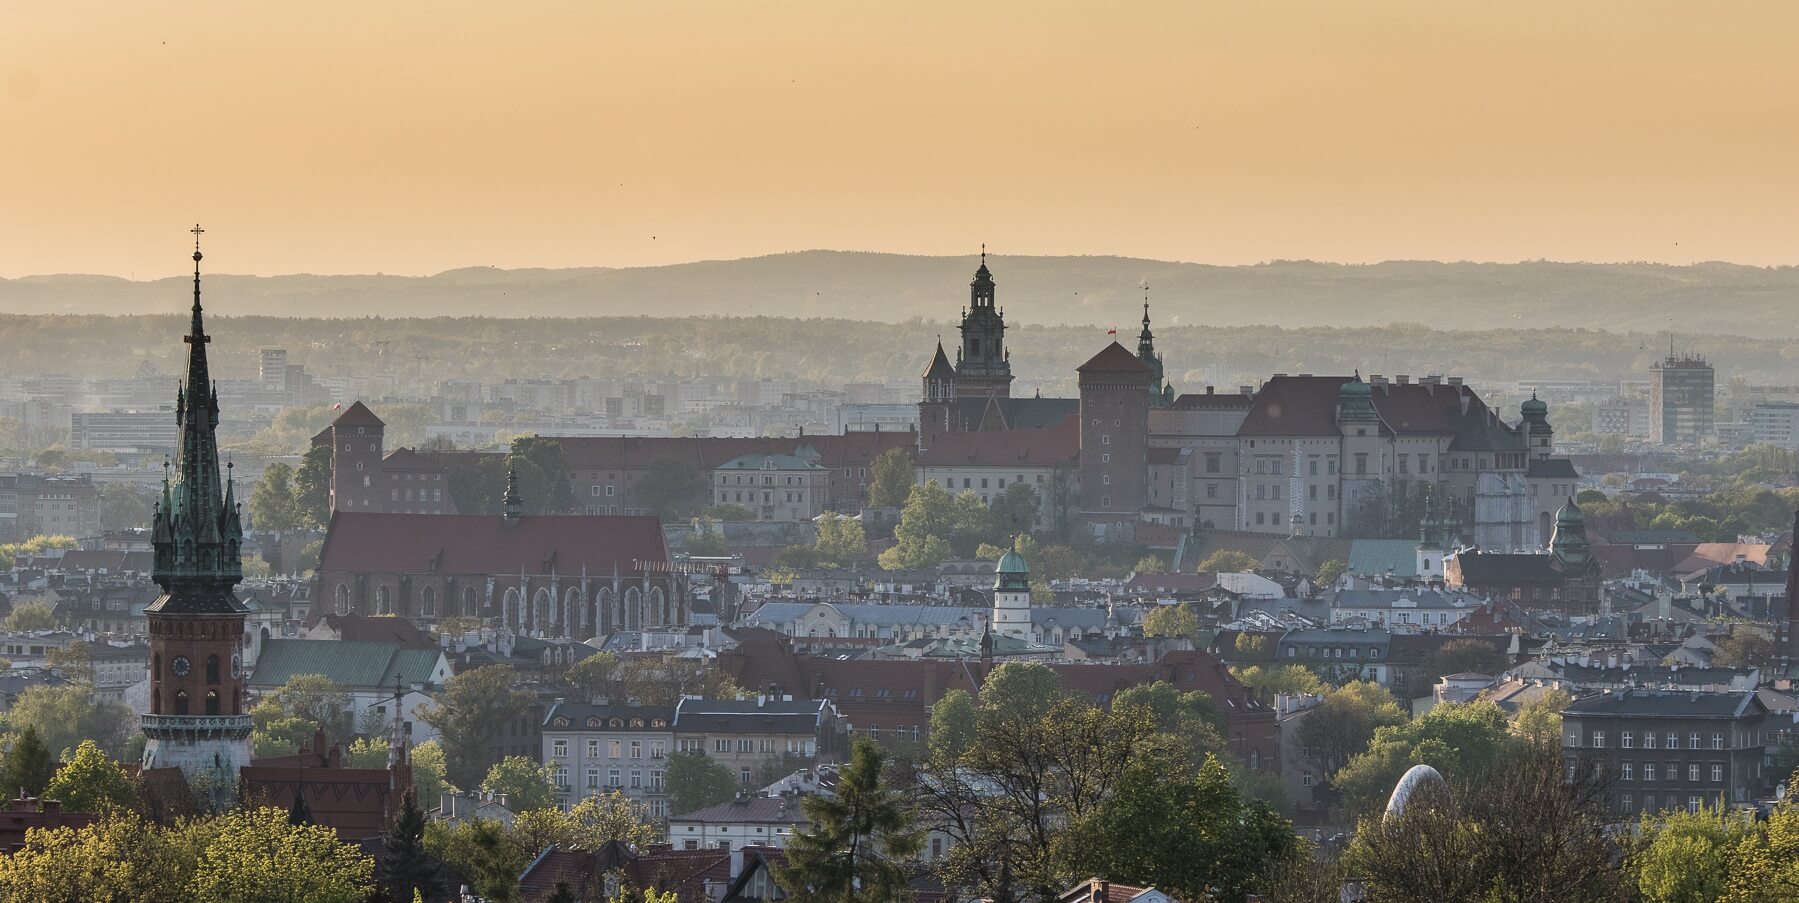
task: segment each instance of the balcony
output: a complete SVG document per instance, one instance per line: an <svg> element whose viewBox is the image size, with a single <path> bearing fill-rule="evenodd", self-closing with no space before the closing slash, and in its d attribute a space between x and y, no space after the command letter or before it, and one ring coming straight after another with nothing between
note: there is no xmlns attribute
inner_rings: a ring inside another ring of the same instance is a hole
<svg viewBox="0 0 1799 903"><path fill-rule="evenodd" d="M248 737L252 729L252 720L250 715L158 715L146 714L141 716L141 725L146 735L153 738L168 739L179 737Z"/></svg>

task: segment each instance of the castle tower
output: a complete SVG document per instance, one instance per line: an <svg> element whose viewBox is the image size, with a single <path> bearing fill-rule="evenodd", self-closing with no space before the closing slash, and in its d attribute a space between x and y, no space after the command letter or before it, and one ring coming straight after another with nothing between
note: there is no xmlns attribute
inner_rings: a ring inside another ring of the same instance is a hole
<svg viewBox="0 0 1799 903"><path fill-rule="evenodd" d="M1079 452L1080 510L1087 520L1098 523L1135 521L1148 501L1148 412L1154 376L1150 368L1115 340L1077 369L1081 436Z"/></svg>
<svg viewBox="0 0 1799 903"><path fill-rule="evenodd" d="M986 253L983 246L981 263L970 284L970 301L960 324L961 342L955 367L955 390L959 396L990 396L1009 397L1013 377L1009 366L1009 355L1004 346L1005 325L1002 311L995 306L995 284L986 264Z"/></svg>
<svg viewBox="0 0 1799 903"><path fill-rule="evenodd" d="M1014 551L1008 551L997 561L991 627L993 633L1029 642L1032 636L1031 600L1028 568L1024 559Z"/></svg>
<svg viewBox="0 0 1799 903"><path fill-rule="evenodd" d="M384 455L384 422L360 401L355 401L312 439L313 446L328 445L331 451L330 511L378 512L385 510L382 463Z"/></svg>
<svg viewBox="0 0 1799 903"><path fill-rule="evenodd" d="M1420 523L1420 538L1416 550L1416 571L1418 579L1428 581L1443 579L1443 559L1446 554L1443 525L1438 509L1437 493L1432 485L1426 484L1424 488L1424 513Z"/></svg>
<svg viewBox="0 0 1799 903"><path fill-rule="evenodd" d="M179 440L172 482L166 475L153 519L154 579L163 592L146 610L151 644L150 712L141 719L147 740L142 763L144 768L179 767L191 783L209 788L215 802L232 794L239 768L250 761L251 719L244 706L244 676L241 655L246 610L232 592L242 575L239 549L243 535L231 479L221 485L216 430L219 420L218 393L209 373L201 308L198 235L203 231L196 225L195 269L187 373L175 406Z"/></svg>

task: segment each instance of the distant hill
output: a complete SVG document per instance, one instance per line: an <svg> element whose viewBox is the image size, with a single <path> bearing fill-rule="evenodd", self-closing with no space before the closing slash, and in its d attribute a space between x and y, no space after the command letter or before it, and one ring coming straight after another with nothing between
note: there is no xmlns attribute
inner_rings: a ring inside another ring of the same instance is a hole
<svg viewBox="0 0 1799 903"><path fill-rule="evenodd" d="M1715 263L1684 266L1536 262L1493 264L1396 261L1372 265L1341 265L1294 261L1227 267L1115 257L996 257L992 262L1001 302L1013 323L1115 326L1129 331L1140 315L1141 282L1150 282L1156 322L1169 325L1379 326L1401 321L1446 329L1589 328L1624 331L1799 337L1799 320L1790 315L1799 296L1799 267L1763 268ZM745 259L626 269L459 269L427 277L294 275L270 277L208 276L208 293L231 300L227 314L288 317L443 316L569 317L758 315L896 321L953 319L964 301L974 259L824 251L808 251ZM0 280L0 312L28 314L126 314L179 312L189 296L186 277L144 282L97 276L44 276Z"/></svg>

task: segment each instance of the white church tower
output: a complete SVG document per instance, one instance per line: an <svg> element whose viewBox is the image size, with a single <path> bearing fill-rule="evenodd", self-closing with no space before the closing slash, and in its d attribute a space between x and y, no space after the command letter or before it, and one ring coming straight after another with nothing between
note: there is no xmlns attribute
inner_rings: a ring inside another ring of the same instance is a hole
<svg viewBox="0 0 1799 903"><path fill-rule="evenodd" d="M1005 636L1029 642L1032 638L1031 598L1028 570L1025 560L1014 551L1008 551L999 560L996 568L991 629L995 635Z"/></svg>

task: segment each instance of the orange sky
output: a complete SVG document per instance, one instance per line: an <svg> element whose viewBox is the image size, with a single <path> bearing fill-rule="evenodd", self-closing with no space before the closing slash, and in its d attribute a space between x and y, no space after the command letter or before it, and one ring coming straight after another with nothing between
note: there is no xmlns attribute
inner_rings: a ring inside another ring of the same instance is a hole
<svg viewBox="0 0 1799 903"><path fill-rule="evenodd" d="M997 254L1104 253L1233 264L1288 257L1364 262L1392 258L1799 262L1799 2L1760 2L1311 2L971 3L718 2L336 2L10 0L0 17L0 275L93 271L146 278L183 272L191 222L206 224L209 264L227 272L433 272L460 266L642 265L817 247L965 255L985 240Z"/></svg>

